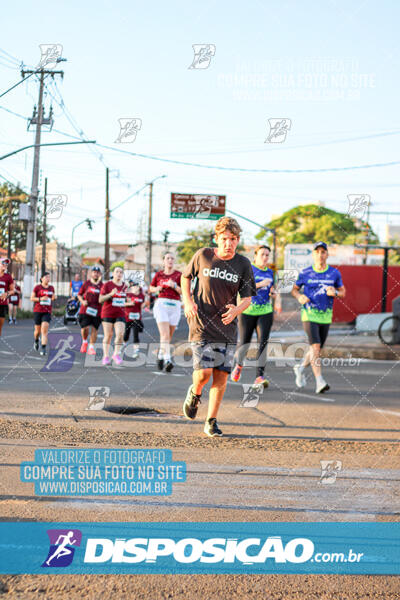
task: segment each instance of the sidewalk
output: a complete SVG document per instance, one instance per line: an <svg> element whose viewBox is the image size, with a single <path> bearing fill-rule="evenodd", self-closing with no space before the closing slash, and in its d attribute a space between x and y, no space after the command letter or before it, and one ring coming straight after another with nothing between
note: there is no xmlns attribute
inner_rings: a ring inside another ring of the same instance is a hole
<svg viewBox="0 0 400 600"><path fill-rule="evenodd" d="M322 357L339 358L359 358L381 360L400 360L400 345L384 345L380 340L377 334L367 334L356 332L352 326L341 323L333 323L330 328L329 336L322 352ZM286 350L289 345L298 342L307 342L307 339L303 331L299 311L288 311L275 315L273 329L271 333L270 340L282 343L282 347Z"/></svg>

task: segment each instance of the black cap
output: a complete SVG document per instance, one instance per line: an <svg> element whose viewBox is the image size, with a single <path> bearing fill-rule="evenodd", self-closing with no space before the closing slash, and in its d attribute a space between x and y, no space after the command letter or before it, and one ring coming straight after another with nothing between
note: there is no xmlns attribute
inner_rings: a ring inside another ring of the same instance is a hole
<svg viewBox="0 0 400 600"><path fill-rule="evenodd" d="M321 247L325 249L326 250L328 250L327 244L324 242L320 241L316 243L315 243L313 247L313 250L315 250L319 247Z"/></svg>
<svg viewBox="0 0 400 600"><path fill-rule="evenodd" d="M90 269L93 271L101 272L101 268L98 266L94 266Z"/></svg>

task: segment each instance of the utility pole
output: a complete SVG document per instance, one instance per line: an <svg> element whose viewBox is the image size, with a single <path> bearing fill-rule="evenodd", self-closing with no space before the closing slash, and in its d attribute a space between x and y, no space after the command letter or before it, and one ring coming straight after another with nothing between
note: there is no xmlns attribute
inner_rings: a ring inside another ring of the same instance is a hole
<svg viewBox="0 0 400 600"><path fill-rule="evenodd" d="M8 209L8 241L7 252L7 256L11 261L11 248L12 228L12 197L9 197L8 202L9 202Z"/></svg>
<svg viewBox="0 0 400 600"><path fill-rule="evenodd" d="M39 94L37 112L35 107L30 123L36 126L32 182L29 206L30 210L29 219L27 229L27 239L25 269L23 285L23 295L22 308L28 311L31 307L30 297L33 288L35 268L36 221L37 211L39 170L40 156L40 150L41 128L44 124L52 125L52 119L51 112L48 118L44 117L43 99L44 77L49 74L53 77L57 74L63 76L63 71L46 70L43 68L33 71L22 71L22 78L27 74L40 73L39 86Z"/></svg>
<svg viewBox="0 0 400 600"><path fill-rule="evenodd" d="M44 193L43 223L42 244L42 253L41 268L42 276L46 269L46 249L47 227L47 177L45 178Z"/></svg>
<svg viewBox="0 0 400 600"><path fill-rule="evenodd" d="M168 176L164 174L155 178L150 182L146 184L150 186L149 195L148 223L147 237L146 250L146 266L145 275L149 285L151 281L152 267L152 213L153 191L153 185L156 180L165 178Z"/></svg>
<svg viewBox="0 0 400 600"><path fill-rule="evenodd" d="M106 279L109 277L110 259L109 229L110 214L109 205L109 169L107 166L106 171L106 195L105 218L105 244L104 277Z"/></svg>
<svg viewBox="0 0 400 600"><path fill-rule="evenodd" d="M149 193L149 198L148 221L147 241L146 252L146 279L149 285L152 279L151 274L152 250L152 210L153 188L153 182L149 183L150 188Z"/></svg>
<svg viewBox="0 0 400 600"><path fill-rule="evenodd" d="M367 217L365 235L365 244L366 244L364 257L363 260L363 264L366 265L367 263L368 252L368 248L370 233L369 221L370 215L370 203L371 205L370 198L368 200L367 213Z"/></svg>

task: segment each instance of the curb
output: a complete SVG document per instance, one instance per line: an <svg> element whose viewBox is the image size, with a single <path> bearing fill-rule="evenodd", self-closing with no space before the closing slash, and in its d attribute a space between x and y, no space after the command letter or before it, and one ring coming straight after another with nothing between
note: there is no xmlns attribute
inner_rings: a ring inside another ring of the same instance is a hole
<svg viewBox="0 0 400 600"><path fill-rule="evenodd" d="M326 358L342 358L346 359L355 358L379 360L400 360L400 345L386 346L382 345L378 346L365 347L353 345L349 345L342 348L328 345L321 351L321 357ZM291 343L281 343L277 340L270 340L269 344L270 350L278 343L284 356L287 349L295 344L299 344L300 351L303 344L308 347L308 343L304 341L303 342L295 341ZM175 355L180 356L186 355L187 357L191 356L192 352L188 342L179 342L178 346L175 350ZM251 348L246 356L250 359L256 359L256 348ZM273 351L270 357L269 355L269 360L280 360ZM296 352L299 359L301 356L300 352Z"/></svg>

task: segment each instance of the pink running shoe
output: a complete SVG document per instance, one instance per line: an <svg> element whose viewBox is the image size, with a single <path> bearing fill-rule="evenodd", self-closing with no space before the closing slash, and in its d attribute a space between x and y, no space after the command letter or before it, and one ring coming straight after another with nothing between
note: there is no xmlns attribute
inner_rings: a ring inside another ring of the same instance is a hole
<svg viewBox="0 0 400 600"><path fill-rule="evenodd" d="M109 357L108 356L104 356L102 360L102 365L105 366L111 364L111 361Z"/></svg>
<svg viewBox="0 0 400 600"><path fill-rule="evenodd" d="M80 353L85 353L87 352L88 344L87 340L83 340L80 350Z"/></svg>
<svg viewBox="0 0 400 600"><path fill-rule="evenodd" d="M263 376L258 376L255 380L253 386L256 386L263 385L264 388L267 388L269 385L269 381Z"/></svg>
<svg viewBox="0 0 400 600"><path fill-rule="evenodd" d="M120 366L123 362L123 361L122 357L118 354L113 354L112 359L117 366Z"/></svg>
<svg viewBox="0 0 400 600"><path fill-rule="evenodd" d="M237 382L240 380L243 366L237 365L236 365L231 374L231 379L233 382Z"/></svg>
<svg viewBox="0 0 400 600"><path fill-rule="evenodd" d="M89 355L96 355L96 351L94 347L93 346L89 346L87 353Z"/></svg>

